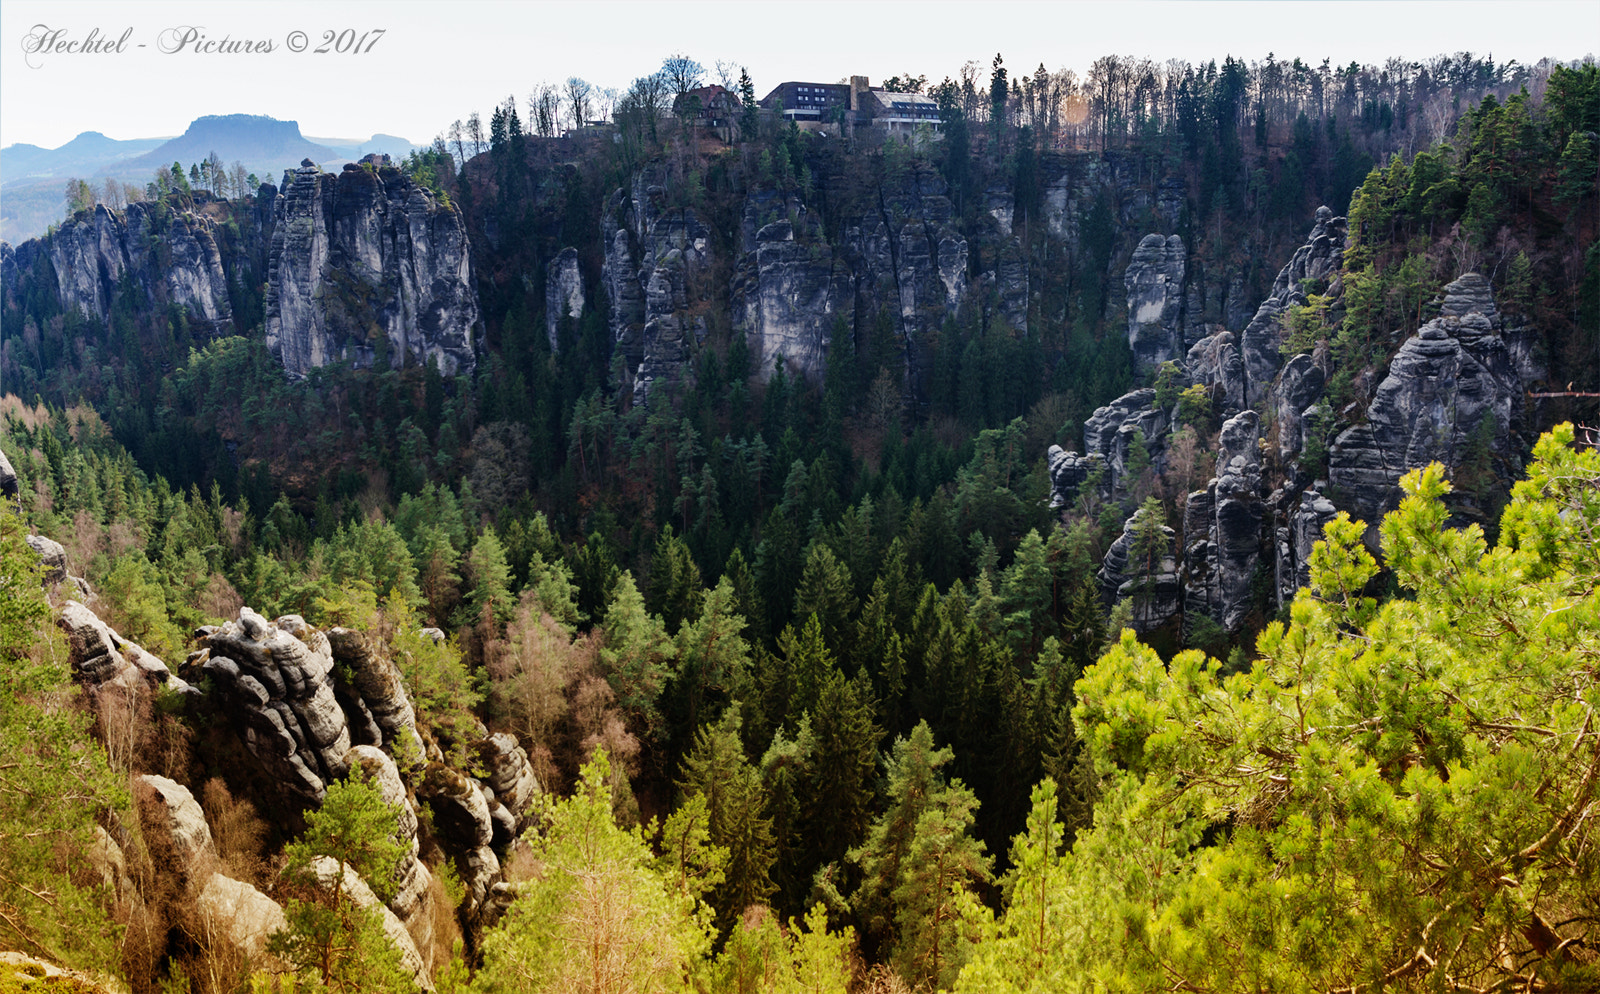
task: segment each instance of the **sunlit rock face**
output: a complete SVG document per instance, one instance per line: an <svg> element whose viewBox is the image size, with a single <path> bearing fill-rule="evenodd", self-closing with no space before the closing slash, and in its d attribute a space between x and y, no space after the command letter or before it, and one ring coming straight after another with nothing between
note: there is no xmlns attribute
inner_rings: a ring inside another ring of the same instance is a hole
<svg viewBox="0 0 1600 994"><path fill-rule="evenodd" d="M1486 460L1503 479L1512 479L1521 468L1512 428L1521 410L1522 386L1515 358L1500 335L1502 324L1486 279L1470 272L1445 288L1440 315L1427 323L1401 346L1367 409L1366 422L1346 429L1335 439L1329 455L1329 483L1338 504L1371 524L1398 505L1400 476L1435 461L1454 468L1471 459Z"/></svg>
<svg viewBox="0 0 1600 994"><path fill-rule="evenodd" d="M307 161L275 197L266 304L266 341L291 377L301 377L314 368L345 359L366 367L383 358L391 367L435 361L444 375L472 372L480 317L464 221L458 209L441 203L394 167L368 168L349 163L340 174L325 173Z"/></svg>

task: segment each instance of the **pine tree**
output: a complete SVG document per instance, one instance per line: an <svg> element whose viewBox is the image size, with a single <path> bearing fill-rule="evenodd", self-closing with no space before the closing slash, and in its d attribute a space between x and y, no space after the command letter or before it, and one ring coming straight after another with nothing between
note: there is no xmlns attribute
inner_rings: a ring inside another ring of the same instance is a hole
<svg viewBox="0 0 1600 994"><path fill-rule="evenodd" d="M284 879L301 891L284 905L286 928L272 936L268 948L326 987L338 991L413 991L416 985L401 964L399 951L384 933L381 908L360 906L344 888L346 870L354 872L382 902L393 896L395 871L406 852L396 838L397 813L385 803L378 785L358 778L330 785L321 808L306 815L306 831L285 849Z"/></svg>
<svg viewBox="0 0 1600 994"><path fill-rule="evenodd" d="M601 667L616 696L617 703L630 717L629 726L640 734L652 738L660 729L661 718L658 701L666 682L672 673L676 650L660 619L646 613L644 604L630 573L624 571L614 585L612 598L603 619L605 637L600 653Z"/></svg>
<svg viewBox="0 0 1600 994"><path fill-rule="evenodd" d="M686 543L667 525L658 538L651 558L647 602L650 612L661 617L669 632L676 633L684 622L698 616L705 591L699 570Z"/></svg>
<svg viewBox="0 0 1600 994"><path fill-rule="evenodd" d="M486 529L474 544L467 558L467 571L471 587L465 605L470 623L487 617L500 626L510 619L516 602L509 589L510 571L501 542L493 529Z"/></svg>
<svg viewBox="0 0 1600 994"><path fill-rule="evenodd" d="M741 720L736 708L729 708L718 724L703 726L696 735L694 747L684 761L678 787L688 797L704 797L709 843L726 851L724 878L711 892L710 900L720 930L726 930L748 906L764 902L775 889L770 877L774 844L771 822L765 815L765 798L759 774L746 759L740 735Z"/></svg>
<svg viewBox="0 0 1600 994"><path fill-rule="evenodd" d="M857 604L850 569L836 556L831 548L822 542L813 542L807 556L796 592L794 613L797 618L816 617L820 625L822 640L833 653L844 652L850 616L854 614Z"/></svg>
<svg viewBox="0 0 1600 994"><path fill-rule="evenodd" d="M709 936L694 912L694 899L653 870L654 858L637 831L621 829L613 818L609 759L601 749L584 769L575 796L552 804L532 845L542 873L523 885L501 921L483 937L483 964L477 979L485 988L515 994L585 990L665 991L678 989L691 966L709 952Z"/></svg>
<svg viewBox="0 0 1600 994"><path fill-rule="evenodd" d="M0 777L0 945L86 971L115 972L120 931L107 914L112 896L101 886L85 885L81 856L94 848L97 817L126 822L130 815L125 782L110 770L104 749L89 736L88 717L79 709L60 705L71 696L65 641L52 622L50 606L42 589L40 559L26 543L22 520L8 509L0 508L0 750L6 769Z"/></svg>

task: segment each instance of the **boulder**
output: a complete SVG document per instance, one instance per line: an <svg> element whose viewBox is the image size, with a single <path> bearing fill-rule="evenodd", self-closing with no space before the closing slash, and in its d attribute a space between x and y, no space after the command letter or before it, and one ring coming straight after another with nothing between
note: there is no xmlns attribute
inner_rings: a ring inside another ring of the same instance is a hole
<svg viewBox="0 0 1600 994"><path fill-rule="evenodd" d="M287 929L287 923L282 907L251 884L232 879L220 873L213 873L200 890L195 904L208 946L220 942L241 951L252 960L259 960L266 955L266 947L273 933Z"/></svg>
<svg viewBox="0 0 1600 994"><path fill-rule="evenodd" d="M18 496L19 490L19 480L17 474L3 451L0 451L0 496L7 498L14 498Z"/></svg>
<svg viewBox="0 0 1600 994"><path fill-rule="evenodd" d="M44 569L43 581L47 586L64 581L67 577L67 562L64 547L52 540L42 536L30 534L25 539L30 548L37 554Z"/></svg>
<svg viewBox="0 0 1600 994"><path fill-rule="evenodd" d="M148 774L137 777L141 788L137 796L140 820L147 837L160 853L170 857L172 867L184 880L195 879L200 869L209 869L203 862L216 855L212 837L202 809L188 788L166 777Z"/></svg>

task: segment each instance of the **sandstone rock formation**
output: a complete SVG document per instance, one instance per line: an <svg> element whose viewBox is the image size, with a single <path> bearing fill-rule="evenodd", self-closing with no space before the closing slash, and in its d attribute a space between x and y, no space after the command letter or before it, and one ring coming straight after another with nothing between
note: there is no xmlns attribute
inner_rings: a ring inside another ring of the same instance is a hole
<svg viewBox="0 0 1600 994"><path fill-rule="evenodd" d="M636 402L645 402L656 379L674 374L688 357L691 340L704 335L706 326L689 313L691 304L703 299L697 279L711 263L710 232L693 209L669 206L663 176L654 168L637 173L630 188L612 193L601 221L605 254L601 279L609 299L611 339L628 364Z"/></svg>
<svg viewBox="0 0 1600 994"><path fill-rule="evenodd" d="M1149 234L1144 237L1135 250L1124 276L1128 313L1128 342L1138 365L1148 370L1183 355L1184 288L1186 252L1182 239L1176 235Z"/></svg>
<svg viewBox="0 0 1600 994"><path fill-rule="evenodd" d="M355 903L364 908L375 909L381 914L384 934L400 952L402 965L412 976L416 984L425 991L432 991L434 987L425 963L405 925L393 911L379 901L366 882L350 866L344 866L342 876L338 861L326 856L321 856L312 861L312 869L321 885L325 887L333 886L337 880L339 888Z"/></svg>
<svg viewBox="0 0 1600 994"><path fill-rule="evenodd" d="M1170 425L1170 412L1155 406L1156 391L1152 388L1141 388L1129 392L1095 411L1085 422L1084 431L1085 447L1087 457L1099 456L1104 459L1108 470L1108 485L1114 489L1123 485L1130 452L1137 437L1142 437L1147 451L1152 457L1160 456Z"/></svg>
<svg viewBox="0 0 1600 994"><path fill-rule="evenodd" d="M418 818L408 799L405 786L393 760L380 749L369 745L357 745L346 755L346 764L352 769L359 768L368 779L379 787L385 802L397 813L396 839L406 848L406 855L396 869L394 880L395 890L386 907L405 923L419 944L425 945L432 928L432 910L430 902L431 874L419 855Z"/></svg>
<svg viewBox="0 0 1600 994"><path fill-rule="evenodd" d="M197 880L199 870L210 870L205 861L215 854L211 833L200 805L187 788L166 777L146 774L139 776L137 796L140 821L150 842L170 859L170 864L183 880Z"/></svg>
<svg viewBox="0 0 1600 994"><path fill-rule="evenodd" d="M1351 515L1373 524L1399 503L1398 479L1406 472L1437 460L1450 467L1460 466L1470 455L1490 461L1506 479L1521 469L1512 432L1521 410L1522 385L1515 362L1500 335L1501 322L1486 279L1472 272L1445 287L1441 312L1402 345L1368 407L1365 422L1346 429L1335 440L1329 456L1329 483Z"/></svg>
<svg viewBox="0 0 1600 994"><path fill-rule="evenodd" d="M474 367L479 310L464 221L456 208L438 203L427 189L412 182L392 166L373 170L348 163L340 175L325 173L308 161L290 175L275 202L266 305L266 341L291 377L303 377L310 369L343 359L370 366L382 352L393 366L436 359L442 374L470 373Z"/></svg>
<svg viewBox="0 0 1600 994"><path fill-rule="evenodd" d="M207 634L202 640L210 653L203 663L247 747L284 789L308 802L321 803L328 781L344 775L351 742L347 721L334 695L332 650L325 635L307 630L305 642L247 608L242 608L238 619Z"/></svg>
<svg viewBox="0 0 1600 994"><path fill-rule="evenodd" d="M17 474L3 451L0 451L0 496L7 498L15 498L19 491L19 483Z"/></svg>
<svg viewBox="0 0 1600 994"><path fill-rule="evenodd" d="M1052 445L1047 452L1048 471L1051 479L1051 490L1050 507L1056 508L1070 505L1076 498L1081 487L1088 479L1092 471L1104 462L1103 456L1097 453L1085 456L1064 449L1058 445Z"/></svg>
<svg viewBox="0 0 1600 994"><path fill-rule="evenodd" d="M1188 350L1184 365L1189 378L1211 390L1217 402L1218 409L1226 414L1237 413L1246 407L1246 373L1235 335L1224 329L1217 329L1215 333L1199 340Z"/></svg>
<svg viewBox="0 0 1600 994"><path fill-rule="evenodd" d="M1254 407L1265 396L1281 364L1280 348L1283 341L1281 316L1290 306L1306 303L1306 294L1301 281L1326 281L1342 263L1347 227L1346 218L1334 216L1328 207L1320 207L1316 213L1315 224L1307 239L1276 277L1270 295L1262 303L1240 337L1240 347L1246 374L1246 403Z"/></svg>
<svg viewBox="0 0 1600 994"><path fill-rule="evenodd" d="M335 627L326 634L335 661L346 666L352 685L347 688L336 687L348 710L356 712L363 718L359 744L388 746L396 751L419 747L421 743L417 735L415 711L406 690L403 677L395 663L375 647L370 636L361 631Z"/></svg>
<svg viewBox="0 0 1600 994"><path fill-rule="evenodd" d="M1185 509L1185 612L1207 615L1231 633L1239 630L1250 607L1251 586L1262 551L1262 527L1267 514L1261 497L1262 475L1259 447L1260 417L1253 410L1240 413L1225 423L1220 431L1217 474L1205 490L1191 494Z"/></svg>
<svg viewBox="0 0 1600 994"><path fill-rule="evenodd" d="M1336 517L1337 512L1333 503L1315 490L1307 490L1301 494L1298 502L1288 514L1288 524L1278 529L1276 569L1279 607L1293 600L1296 591L1310 584L1309 558L1317 542L1322 541L1325 525Z"/></svg>
<svg viewBox="0 0 1600 994"><path fill-rule="evenodd" d="M781 356L790 372L816 380L825 366L835 315L848 306L849 297L842 267L836 264L833 251L812 227L803 228L804 240L797 240L795 226L786 219L761 226L744 247L739 274L734 284L735 314L750 349L754 370L763 381L773 376L776 360ZM757 210L753 202L746 207L747 217Z"/></svg>
<svg viewBox="0 0 1600 994"><path fill-rule="evenodd" d="M212 873L196 897L196 909L206 934L202 938L208 945L222 941L243 952L254 961L259 961L265 956L267 943L274 932L286 930L287 922L282 907L251 884L235 880L220 873Z"/></svg>
<svg viewBox="0 0 1600 994"><path fill-rule="evenodd" d="M70 665L75 676L88 686L91 695L102 685L112 684L131 690L151 686L163 686L182 693L195 694L197 690L171 672L164 662L136 644L123 639L79 601L69 601L62 609L58 622L68 637Z"/></svg>
<svg viewBox="0 0 1600 994"><path fill-rule="evenodd" d="M234 327L228 281L218 244L218 223L204 212L176 211L166 204L132 203L120 214L101 205L85 216L68 218L51 239L26 244L18 265L30 266L32 251L44 250L55 276L60 304L98 320L106 320L119 285L125 278L153 306L175 305L186 309L192 320L216 334L228 334Z"/></svg>
<svg viewBox="0 0 1600 994"><path fill-rule="evenodd" d="M534 801L542 791L526 752L513 736L507 733L498 733L479 741L476 751L480 765L486 772L485 784L494 794L496 803L510 814L514 822L513 835L519 833L525 825Z"/></svg>
<svg viewBox="0 0 1600 994"><path fill-rule="evenodd" d="M1182 587L1174 554L1175 532L1169 527L1149 522L1144 508L1140 508L1126 522L1122 533L1108 549L1098 575L1107 606L1128 599L1132 609L1132 624L1136 631L1144 632L1159 627L1175 616L1182 608Z"/></svg>
<svg viewBox="0 0 1600 994"><path fill-rule="evenodd" d="M546 329L551 352L556 353L560 348L559 329L562 318L567 318L576 323L580 318L586 303L577 250L572 247L567 247L548 263L546 271Z"/></svg>
<svg viewBox="0 0 1600 994"><path fill-rule="evenodd" d="M25 537L26 542L39 557L44 572L43 581L47 585L64 581L67 577L67 563L65 549L58 543L46 537L30 534Z"/></svg>
<svg viewBox="0 0 1600 994"><path fill-rule="evenodd" d="M1324 372L1308 354L1298 354L1287 362L1273 387L1272 396L1277 416L1279 459L1286 464L1297 458L1304 449L1308 427L1307 418L1322 395L1325 378Z"/></svg>

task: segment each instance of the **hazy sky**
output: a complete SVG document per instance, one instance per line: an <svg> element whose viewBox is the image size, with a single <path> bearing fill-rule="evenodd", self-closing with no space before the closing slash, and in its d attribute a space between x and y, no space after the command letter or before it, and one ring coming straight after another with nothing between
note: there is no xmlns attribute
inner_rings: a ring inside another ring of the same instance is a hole
<svg viewBox="0 0 1600 994"><path fill-rule="evenodd" d="M359 139L380 132L425 142L476 108L484 115L511 93L524 105L532 85L575 75L617 89L658 67L665 55L681 51L711 69L718 59L747 65L760 96L785 79L832 81L857 73L873 80L908 71L938 80L973 59L987 67L998 51L1012 71L1083 69L1107 53L1199 61L1234 57L1376 62L1395 56L1415 59L1464 50L1508 60L1577 59L1600 50L1600 0L1437 0L1433 2L1231 2L1151 0L1059 2L837 2L829 0L645 3L640 2L520 3L485 0L262 2L69 2L65 0L7 0L0 8L0 146L23 142L54 148L87 130L122 139L181 134L192 119L205 114L251 113L298 121L305 135ZM95 30L115 43L128 33L121 52L29 54L29 39L45 29L61 31L54 40L81 43ZM272 44L268 52L198 52L187 38ZM345 44L366 35L361 54L314 53L328 31L335 40L348 28Z"/></svg>

